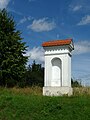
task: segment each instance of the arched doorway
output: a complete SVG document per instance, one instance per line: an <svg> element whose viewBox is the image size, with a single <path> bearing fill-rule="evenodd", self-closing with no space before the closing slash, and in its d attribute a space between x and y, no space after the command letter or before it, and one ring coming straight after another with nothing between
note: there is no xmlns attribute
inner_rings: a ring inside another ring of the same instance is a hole
<svg viewBox="0 0 90 120"><path fill-rule="evenodd" d="M62 64L61 59L57 58L53 58L55 59L52 59L51 63L52 61L52 75L51 86L62 86Z"/></svg>

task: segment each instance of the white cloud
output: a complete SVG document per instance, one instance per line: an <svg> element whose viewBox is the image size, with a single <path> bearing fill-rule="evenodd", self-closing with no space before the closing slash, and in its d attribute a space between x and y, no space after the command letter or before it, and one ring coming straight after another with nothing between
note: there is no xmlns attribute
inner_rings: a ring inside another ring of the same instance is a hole
<svg viewBox="0 0 90 120"><path fill-rule="evenodd" d="M18 25L21 24L26 23L24 22L29 21L33 19L33 17L29 16L30 17L25 17L20 20L18 24Z"/></svg>
<svg viewBox="0 0 90 120"><path fill-rule="evenodd" d="M35 47L31 49L26 52L26 56L29 56L29 62L34 60L39 63L43 63L44 61L44 51L42 47Z"/></svg>
<svg viewBox="0 0 90 120"><path fill-rule="evenodd" d="M82 20L76 25L85 25L90 24L90 15L87 15L82 18Z"/></svg>
<svg viewBox="0 0 90 120"><path fill-rule="evenodd" d="M77 5L73 7L72 8L73 11L77 11L81 9L83 7L81 5Z"/></svg>
<svg viewBox="0 0 90 120"><path fill-rule="evenodd" d="M21 24L27 21L26 17L22 18L19 22L19 24Z"/></svg>
<svg viewBox="0 0 90 120"><path fill-rule="evenodd" d="M33 31L38 32L49 31L55 28L56 26L55 22L53 21L49 21L48 18L41 18L43 19L35 20L34 20L32 24L26 27L29 29L32 29Z"/></svg>
<svg viewBox="0 0 90 120"><path fill-rule="evenodd" d="M8 5L10 1L11 0L0 0L0 9L6 8Z"/></svg>
<svg viewBox="0 0 90 120"><path fill-rule="evenodd" d="M77 3L78 4L74 3L76 4L70 4L69 7L70 11L76 12L80 10L83 6L81 4Z"/></svg>
<svg viewBox="0 0 90 120"><path fill-rule="evenodd" d="M73 52L75 55L87 53L90 53L90 42L86 41L82 41L75 43L74 47L75 49Z"/></svg>

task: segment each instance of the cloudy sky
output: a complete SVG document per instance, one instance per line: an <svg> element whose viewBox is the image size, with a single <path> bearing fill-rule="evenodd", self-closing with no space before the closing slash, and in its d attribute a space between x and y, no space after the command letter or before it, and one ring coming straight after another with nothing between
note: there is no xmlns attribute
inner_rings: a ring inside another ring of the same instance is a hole
<svg viewBox="0 0 90 120"><path fill-rule="evenodd" d="M79 79L83 85L90 85L90 0L0 0L0 7L1 9L5 8L13 15L18 29L22 32L22 36L28 47L29 45L27 55L30 55L30 59L29 59L28 63L31 63L32 60L36 60L37 63L41 63L44 64L44 51L41 46L42 42L50 40L62 39L73 38L75 49L73 53L72 60L72 77L75 79Z"/></svg>

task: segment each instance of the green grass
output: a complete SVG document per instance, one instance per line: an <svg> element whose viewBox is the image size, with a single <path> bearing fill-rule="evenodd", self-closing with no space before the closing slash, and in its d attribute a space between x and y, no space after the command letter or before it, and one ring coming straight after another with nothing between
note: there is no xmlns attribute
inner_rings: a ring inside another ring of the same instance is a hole
<svg viewBox="0 0 90 120"><path fill-rule="evenodd" d="M80 95L76 96L76 95L69 97L66 96L62 97L50 97L42 96L41 94L42 90L37 88L33 89L35 88L15 89L17 88L9 89L1 88L0 91L0 120L90 120L90 96L88 95Z"/></svg>

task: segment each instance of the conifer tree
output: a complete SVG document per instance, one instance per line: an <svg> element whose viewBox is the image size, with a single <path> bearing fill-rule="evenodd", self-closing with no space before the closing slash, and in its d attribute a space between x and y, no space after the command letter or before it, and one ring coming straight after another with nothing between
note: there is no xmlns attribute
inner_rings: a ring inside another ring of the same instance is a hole
<svg viewBox="0 0 90 120"><path fill-rule="evenodd" d="M25 82L26 86L34 86L32 85L41 86L41 88L44 84L44 67L41 66L41 64L37 64L35 61L35 59L32 64L33 65L29 65L27 68L26 75L25 76L26 80L25 78L26 81Z"/></svg>
<svg viewBox="0 0 90 120"><path fill-rule="evenodd" d="M16 26L12 16L4 9L2 10L0 10L0 85L8 87L11 87L20 83L21 82L22 82L23 75L25 71L25 65L27 61L28 58L24 56L25 52L27 47L26 47L24 42L22 42L21 33L20 31L16 30Z"/></svg>

